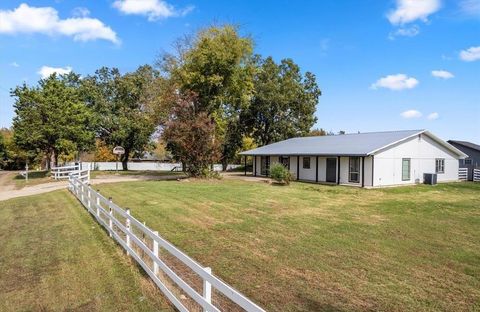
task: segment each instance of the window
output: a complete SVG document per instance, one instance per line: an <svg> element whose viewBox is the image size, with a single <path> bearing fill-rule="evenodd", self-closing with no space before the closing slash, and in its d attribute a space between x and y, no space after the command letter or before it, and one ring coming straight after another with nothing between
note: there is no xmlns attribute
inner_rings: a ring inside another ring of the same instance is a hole
<svg viewBox="0 0 480 312"><path fill-rule="evenodd" d="M465 159L464 162L465 165L472 165L472 159Z"/></svg>
<svg viewBox="0 0 480 312"><path fill-rule="evenodd" d="M411 160L408 158L403 158L402 161L402 181L406 181L410 180L410 167Z"/></svg>
<svg viewBox="0 0 480 312"><path fill-rule="evenodd" d="M310 169L310 157L303 157L303 169Z"/></svg>
<svg viewBox="0 0 480 312"><path fill-rule="evenodd" d="M281 156L280 158L280 162L284 167L289 169L290 167L290 161L288 156Z"/></svg>
<svg viewBox="0 0 480 312"><path fill-rule="evenodd" d="M360 168L360 157L349 157L349 182L358 183L359 183L360 173L359 174Z"/></svg>
<svg viewBox="0 0 480 312"><path fill-rule="evenodd" d="M436 173L444 173L444 171L445 159L436 159L435 162Z"/></svg>

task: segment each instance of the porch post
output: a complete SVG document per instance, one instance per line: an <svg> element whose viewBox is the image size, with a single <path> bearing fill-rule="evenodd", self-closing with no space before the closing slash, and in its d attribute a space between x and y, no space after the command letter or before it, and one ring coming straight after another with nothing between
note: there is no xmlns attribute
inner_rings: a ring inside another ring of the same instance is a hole
<svg viewBox="0 0 480 312"><path fill-rule="evenodd" d="M340 161L341 157L339 156L337 156L337 185L341 184L340 183L340 168L341 164Z"/></svg>
<svg viewBox="0 0 480 312"><path fill-rule="evenodd" d="M362 181L361 186L364 187L364 171L365 165L364 167L365 158L366 157L362 156L362 166L361 171L362 179L361 177Z"/></svg>
<svg viewBox="0 0 480 312"><path fill-rule="evenodd" d="M320 157L316 156L316 181L318 184L318 169L319 171L318 164L318 160L319 158Z"/></svg>
<svg viewBox="0 0 480 312"><path fill-rule="evenodd" d="M249 156L245 155L244 158L244 174L246 177L247 173L247 157Z"/></svg>
<svg viewBox="0 0 480 312"><path fill-rule="evenodd" d="M297 180L299 180L299 157L297 154Z"/></svg>
<svg viewBox="0 0 480 312"><path fill-rule="evenodd" d="M256 176L256 154L253 159L253 175Z"/></svg>

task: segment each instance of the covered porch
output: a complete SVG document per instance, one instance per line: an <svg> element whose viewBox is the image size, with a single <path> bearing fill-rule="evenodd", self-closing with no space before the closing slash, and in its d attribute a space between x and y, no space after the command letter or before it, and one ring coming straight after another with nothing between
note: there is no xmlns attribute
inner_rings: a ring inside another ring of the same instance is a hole
<svg viewBox="0 0 480 312"><path fill-rule="evenodd" d="M268 176L270 167L275 163L280 163L290 170L290 172L295 180L319 183L325 183L341 185L350 185L362 187L370 187L373 185L374 165L374 157L361 155L244 155L245 170L244 174L247 175L249 171L251 175L262 177ZM251 171L247 169L247 163L251 163L250 167Z"/></svg>

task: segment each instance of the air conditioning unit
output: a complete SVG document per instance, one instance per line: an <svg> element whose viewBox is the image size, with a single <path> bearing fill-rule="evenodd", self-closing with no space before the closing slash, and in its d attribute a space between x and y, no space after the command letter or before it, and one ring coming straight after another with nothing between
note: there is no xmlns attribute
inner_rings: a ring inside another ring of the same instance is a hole
<svg viewBox="0 0 480 312"><path fill-rule="evenodd" d="M436 185L437 183L437 174L433 173L424 173L424 184L432 185Z"/></svg>

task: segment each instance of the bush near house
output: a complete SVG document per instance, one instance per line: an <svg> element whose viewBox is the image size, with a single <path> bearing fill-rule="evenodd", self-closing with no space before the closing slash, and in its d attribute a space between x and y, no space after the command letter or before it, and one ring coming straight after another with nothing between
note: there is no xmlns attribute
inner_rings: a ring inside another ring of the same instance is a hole
<svg viewBox="0 0 480 312"><path fill-rule="evenodd" d="M290 182L292 178L291 174L287 168L281 164L277 163L271 166L270 171L270 177L276 181L276 182L288 185Z"/></svg>

